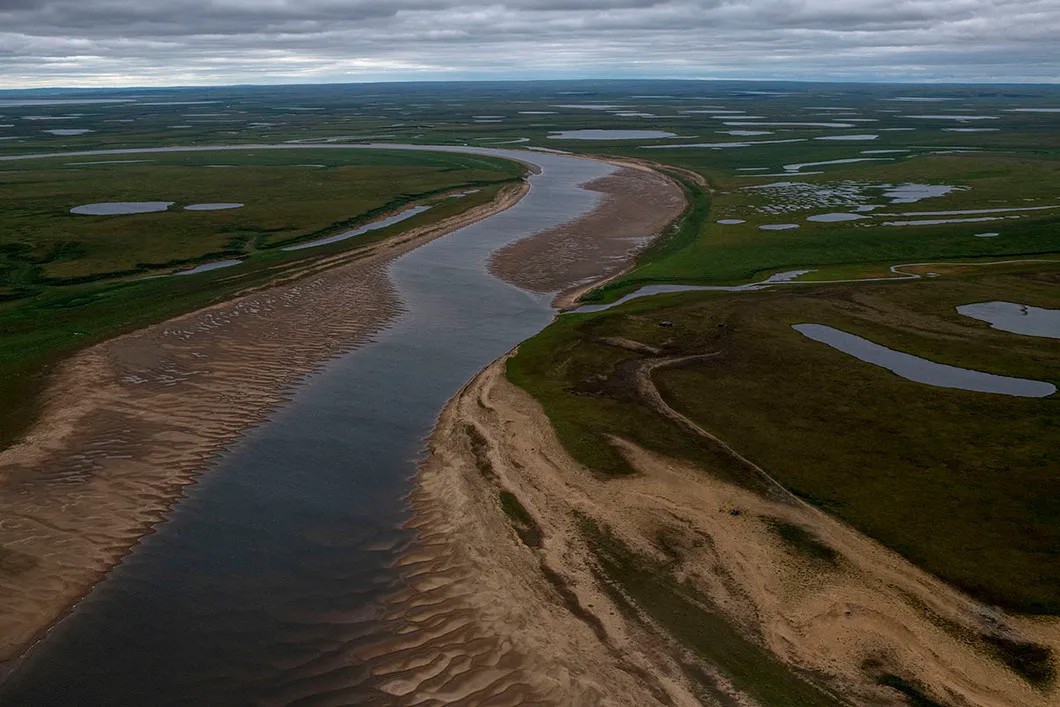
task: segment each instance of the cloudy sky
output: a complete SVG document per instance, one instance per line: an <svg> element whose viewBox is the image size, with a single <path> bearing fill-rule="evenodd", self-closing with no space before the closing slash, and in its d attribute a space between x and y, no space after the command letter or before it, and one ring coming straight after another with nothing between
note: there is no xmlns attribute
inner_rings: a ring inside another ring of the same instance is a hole
<svg viewBox="0 0 1060 707"><path fill-rule="evenodd" d="M1055 82L1060 80L1060 0L0 0L0 88L59 86L166 85L404 80L613 77Z"/></svg>

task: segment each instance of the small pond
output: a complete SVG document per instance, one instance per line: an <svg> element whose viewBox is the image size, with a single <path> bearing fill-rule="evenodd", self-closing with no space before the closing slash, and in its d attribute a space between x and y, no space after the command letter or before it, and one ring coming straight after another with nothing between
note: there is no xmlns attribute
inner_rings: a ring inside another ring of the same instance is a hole
<svg viewBox="0 0 1060 707"><path fill-rule="evenodd" d="M887 348L856 335L826 325L808 323L792 325L794 329L808 338L822 343L865 362L884 368L907 380L937 387L1032 398L1046 397L1055 393L1057 389L1053 383L997 375L938 363Z"/></svg>
<svg viewBox="0 0 1060 707"><path fill-rule="evenodd" d="M843 222L863 219L865 217L861 215L850 213L832 213L818 214L807 217L806 221L817 222Z"/></svg>
<svg viewBox="0 0 1060 707"><path fill-rule="evenodd" d="M82 215L112 215L145 213L165 211L176 202L166 201L155 201L151 202L109 202L86 204L71 208L70 213Z"/></svg>
<svg viewBox="0 0 1060 707"><path fill-rule="evenodd" d="M991 301L957 306L956 311L960 314L981 321L989 323L992 328L1012 333L1033 336L1060 339L1060 310L1035 307L1017 303L998 301Z"/></svg>
<svg viewBox="0 0 1060 707"><path fill-rule="evenodd" d="M245 205L242 203L199 203L185 206L184 209L190 211L205 211L224 210L240 208Z"/></svg>
<svg viewBox="0 0 1060 707"><path fill-rule="evenodd" d="M569 130L553 132L547 137L558 140L634 140L671 138L676 137L676 133L656 130L625 130L593 129L583 129L579 130Z"/></svg>

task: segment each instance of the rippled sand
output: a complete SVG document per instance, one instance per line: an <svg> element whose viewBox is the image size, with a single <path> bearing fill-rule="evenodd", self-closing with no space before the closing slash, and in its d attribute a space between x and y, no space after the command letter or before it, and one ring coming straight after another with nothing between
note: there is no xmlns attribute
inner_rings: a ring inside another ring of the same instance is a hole
<svg viewBox="0 0 1060 707"><path fill-rule="evenodd" d="M683 192L675 182L657 172L631 165L611 175L590 183L585 187L602 195L601 203L594 211L580 219L498 250L491 258L490 269L496 275L522 288L541 293L560 292L556 304L570 305L572 295L595 283L621 272L638 252L680 215L686 205Z"/></svg>
<svg viewBox="0 0 1060 707"><path fill-rule="evenodd" d="M885 548L775 486L775 492L757 493L616 439L639 474L618 479L598 477L568 457L537 402L505 379L503 359L479 375L447 407L431 440L431 456L423 467L413 496L423 548L408 558L408 590L392 606L400 640L380 645L378 656L390 655L401 678L392 682L380 674L380 687L394 690L394 704L521 704L507 695L527 695L527 704L594 705L703 704L688 676L713 683L714 698L721 704L755 704L714 667L683 648L656 624L624 614L604 588L596 561L579 528L579 518L590 517L637 551L667 565L751 638L783 662L855 704L903 704L897 692L877 684L880 671L901 675L948 704L1050 706L1060 695L1056 685L1038 691L966 638L986 632L1060 648L1060 625L1055 618L1016 617L970 599ZM800 526L835 550L840 560L826 569L787 547L768 526L772 518ZM522 541L497 502L500 491L513 492L541 529L537 547ZM650 381L652 363L639 373L641 393L665 407ZM670 409L694 433L714 437Z"/></svg>

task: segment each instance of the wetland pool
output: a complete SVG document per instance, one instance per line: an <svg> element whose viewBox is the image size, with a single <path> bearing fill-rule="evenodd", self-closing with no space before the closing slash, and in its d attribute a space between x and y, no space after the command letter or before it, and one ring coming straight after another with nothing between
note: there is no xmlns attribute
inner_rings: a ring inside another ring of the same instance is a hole
<svg viewBox="0 0 1060 707"><path fill-rule="evenodd" d="M176 202L166 201L153 201L151 202L104 202L81 205L70 209L70 213L81 215L117 215L147 213L166 211Z"/></svg>
<svg viewBox="0 0 1060 707"><path fill-rule="evenodd" d="M792 325L793 329L808 338L824 344L867 363L883 368L907 380L936 387L1031 398L1046 397L1055 393L1057 389L1052 383L998 375L938 363L916 356L891 349L850 333L825 325L810 323Z"/></svg>
<svg viewBox="0 0 1060 707"><path fill-rule="evenodd" d="M1060 310L1035 307L1022 304L1002 301L990 301L957 306L956 311L961 315L988 323L992 328L1007 332L1030 336L1060 339Z"/></svg>
<svg viewBox="0 0 1060 707"><path fill-rule="evenodd" d="M673 132L655 130L629 130L607 129L582 129L580 130L573 130L555 131L548 135L548 139L561 140L633 140L674 138L678 136Z"/></svg>

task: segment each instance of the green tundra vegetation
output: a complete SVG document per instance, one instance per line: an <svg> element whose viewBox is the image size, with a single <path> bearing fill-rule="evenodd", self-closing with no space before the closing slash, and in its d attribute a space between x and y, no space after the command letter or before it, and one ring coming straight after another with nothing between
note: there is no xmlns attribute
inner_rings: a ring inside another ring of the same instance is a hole
<svg viewBox="0 0 1060 707"><path fill-rule="evenodd" d="M63 356L92 343L218 301L286 275L308 259L359 248L410 228L430 224L490 201L501 187L521 178L523 168L509 161L458 154L370 151L285 151L177 153L127 157L147 162L113 163L108 157L31 160L10 163L0 175L0 400L0 441L12 441L34 417L35 397L52 365ZM333 244L296 251L283 251L283 247L341 233L415 205L431 206L408 220ZM164 212L102 216L71 214L70 209L82 204L115 201L176 201ZM203 263L225 259L243 260L238 266L182 277L167 276ZM244 203L242 208L217 211L185 211L183 205L217 202Z"/></svg>
<svg viewBox="0 0 1060 707"><path fill-rule="evenodd" d="M983 600L1027 613L1060 612L1060 482L1051 463L1060 434L1058 398L1021 398L931 387L909 381L801 336L790 325L805 322L823 323L937 362L1000 374L1060 383L1060 351L1053 340L1003 332L954 312L957 305L1006 298L1041 307L1060 308L1060 265L1037 270L906 282L792 286L756 292L678 294L641 299L601 313L568 315L523 345L508 366L509 377L543 403L562 441L578 461L604 474L627 474L635 471L609 441L613 434L657 451L697 463L708 471L756 489L762 482L713 446L656 412L634 389L634 372L645 363L671 357L697 357L679 365L656 368L651 378L668 404L722 439L793 492L882 542L930 571ZM636 341L659 351L653 355L614 344L616 340Z"/></svg>

